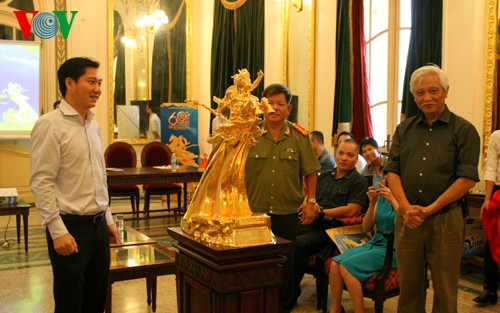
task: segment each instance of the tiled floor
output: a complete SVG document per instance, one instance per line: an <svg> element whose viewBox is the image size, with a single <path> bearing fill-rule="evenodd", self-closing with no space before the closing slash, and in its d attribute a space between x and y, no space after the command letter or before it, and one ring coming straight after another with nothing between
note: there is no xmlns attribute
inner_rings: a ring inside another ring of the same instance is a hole
<svg viewBox="0 0 500 313"><path fill-rule="evenodd" d="M39 224L39 219L35 209L31 209L29 219L29 253L25 255L23 238L21 244L15 244L9 247L0 248L0 312L30 313L35 312L53 312L52 287L52 274L46 248L46 244L44 228ZM151 312L151 307L147 305L145 279L139 279L130 281L116 282L113 286L113 312L117 313L126 312L134 313ZM500 304L483 308L475 306L471 299L481 291L482 271L476 262L462 264L462 273L460 282L459 301L459 312L467 313L472 312L499 312ZM167 217L158 217L150 219L134 220L126 220L126 224L144 233L167 247L171 246L172 241L166 231L167 227L176 226L179 222L179 218ZM174 275L158 277L157 313L177 313L175 279ZM317 312L315 302L315 289L314 278L307 275L302 283L302 293L297 306L292 312L297 313ZM0 216L0 243L16 241L15 223L15 217ZM114 200L112 206L114 213L128 211L129 202L125 200ZM397 297L385 301L385 312L396 312ZM344 291L343 304L347 312L352 312L352 306L348 293ZM373 301L365 299L366 312L373 312ZM432 287L428 293L427 308L430 313L432 305ZM152 203L152 209L162 207L158 199ZM162 213L152 213L152 216L166 215Z"/></svg>

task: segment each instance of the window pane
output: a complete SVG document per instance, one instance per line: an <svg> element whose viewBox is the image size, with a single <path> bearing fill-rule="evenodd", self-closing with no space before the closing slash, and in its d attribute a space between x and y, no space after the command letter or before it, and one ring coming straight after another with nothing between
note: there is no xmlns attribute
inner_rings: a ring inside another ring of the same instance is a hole
<svg viewBox="0 0 500 313"><path fill-rule="evenodd" d="M5 25L0 25L0 39L11 40L13 40L13 28Z"/></svg>
<svg viewBox="0 0 500 313"><path fill-rule="evenodd" d="M407 0L404 0L400 1L400 27L406 27L410 28L411 26L411 1Z"/></svg>
<svg viewBox="0 0 500 313"><path fill-rule="evenodd" d="M370 83L370 99L372 104L380 102L387 101L387 96L388 88L387 90L388 78L388 34L386 32L371 42L371 56L372 61L369 66L370 75L369 79Z"/></svg>
<svg viewBox="0 0 500 313"><path fill-rule="evenodd" d="M26 39L25 40L21 30L20 29L16 29L15 32L15 36L16 34L15 40L25 41L23 40L30 41L34 41L34 33L32 32L30 32L30 34L28 38Z"/></svg>
<svg viewBox="0 0 500 313"><path fill-rule="evenodd" d="M410 36L411 29L402 29L399 33L399 53L398 76L398 100L402 101L403 86L403 82L405 73L407 57L408 53Z"/></svg>
<svg viewBox="0 0 500 313"><path fill-rule="evenodd" d="M364 0L363 4L364 22L364 34L366 41L368 41L370 37L370 33L371 15L370 7L371 3L371 0Z"/></svg>
<svg viewBox="0 0 500 313"><path fill-rule="evenodd" d="M373 0L371 8L372 12L371 31L372 29L371 38L375 35L388 29L389 17L389 1L385 0Z"/></svg>
<svg viewBox="0 0 500 313"><path fill-rule="evenodd" d="M364 6L365 29L368 77L369 83L372 121L374 136L380 146L384 145L388 132L393 132L396 126L400 121L401 102L404 78L411 28L411 0L363 0ZM390 47L397 47L398 52L393 54L389 54Z"/></svg>
<svg viewBox="0 0 500 313"><path fill-rule="evenodd" d="M384 145L384 141L386 140L387 132L387 122L386 124L387 116L387 103L384 103L371 108L371 116L372 118L374 138L375 138L380 147Z"/></svg>

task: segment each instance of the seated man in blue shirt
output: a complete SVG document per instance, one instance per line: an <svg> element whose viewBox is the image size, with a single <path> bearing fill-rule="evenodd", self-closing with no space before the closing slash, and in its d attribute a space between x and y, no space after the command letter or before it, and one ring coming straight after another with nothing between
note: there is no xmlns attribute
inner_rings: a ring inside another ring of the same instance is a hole
<svg viewBox="0 0 500 313"><path fill-rule="evenodd" d="M313 149L317 158L321 166L319 174L325 172L329 172L333 170L335 166L335 160L333 156L325 149L324 144L324 134L320 131L315 130L310 133L310 138Z"/></svg>

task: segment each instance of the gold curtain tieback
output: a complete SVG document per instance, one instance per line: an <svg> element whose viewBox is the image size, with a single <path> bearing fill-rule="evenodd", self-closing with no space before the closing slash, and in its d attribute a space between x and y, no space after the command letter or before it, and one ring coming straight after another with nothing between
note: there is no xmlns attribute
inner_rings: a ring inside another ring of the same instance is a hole
<svg viewBox="0 0 500 313"><path fill-rule="evenodd" d="M246 3L247 0L238 0L234 1L224 0L220 0L222 4L226 9L231 10L235 10L237 9Z"/></svg>

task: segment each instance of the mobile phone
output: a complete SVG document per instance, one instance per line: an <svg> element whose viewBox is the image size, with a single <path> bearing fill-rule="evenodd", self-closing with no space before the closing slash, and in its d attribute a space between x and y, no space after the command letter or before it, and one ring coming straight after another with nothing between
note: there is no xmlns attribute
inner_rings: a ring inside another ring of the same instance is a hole
<svg viewBox="0 0 500 313"><path fill-rule="evenodd" d="M382 180L382 176L380 175L374 175L373 178L373 186L375 190L379 189L380 188L379 184Z"/></svg>

